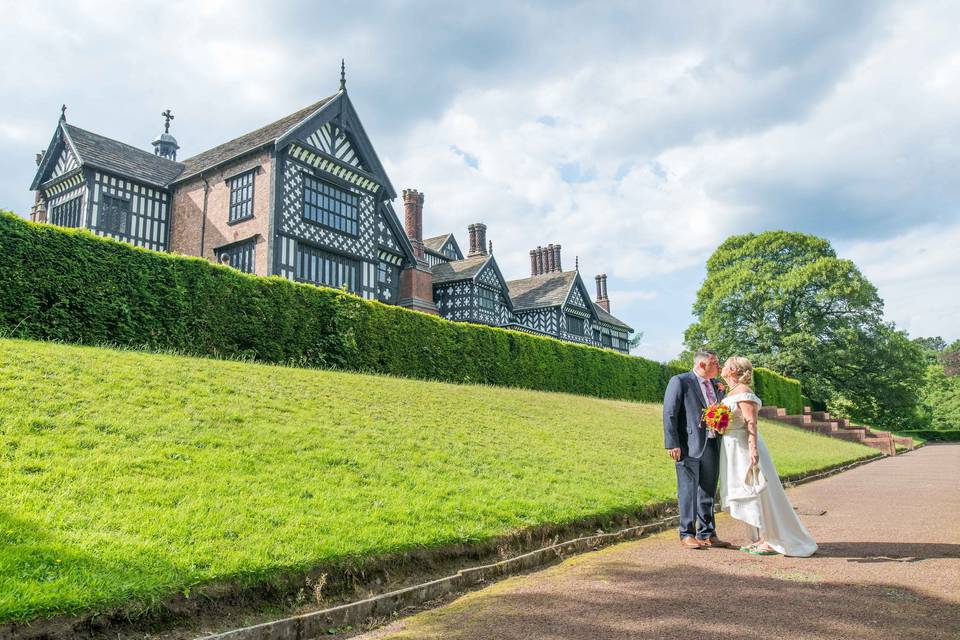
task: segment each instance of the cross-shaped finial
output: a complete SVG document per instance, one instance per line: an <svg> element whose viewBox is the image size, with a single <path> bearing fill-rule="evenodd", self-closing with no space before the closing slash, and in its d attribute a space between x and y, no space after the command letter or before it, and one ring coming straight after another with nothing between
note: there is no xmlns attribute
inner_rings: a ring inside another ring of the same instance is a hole
<svg viewBox="0 0 960 640"><path fill-rule="evenodd" d="M64 103L61 108L61 113L60 120L62 121L66 121L66 118L65 113L67 109L67 107Z"/></svg>
<svg viewBox="0 0 960 640"><path fill-rule="evenodd" d="M168 108L167 110L161 113L161 116L165 118L165 133L169 133L170 121L175 118L170 109Z"/></svg>
<svg viewBox="0 0 960 640"><path fill-rule="evenodd" d="M346 60L342 59L341 64L340 87L341 90L345 90L345 61Z"/></svg>

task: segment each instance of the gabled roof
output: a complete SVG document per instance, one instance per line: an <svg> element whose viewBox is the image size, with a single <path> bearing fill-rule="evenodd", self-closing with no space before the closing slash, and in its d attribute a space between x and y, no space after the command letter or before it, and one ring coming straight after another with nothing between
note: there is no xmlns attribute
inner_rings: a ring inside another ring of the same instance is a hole
<svg viewBox="0 0 960 640"><path fill-rule="evenodd" d="M306 120L339 95L339 93L325 98L258 129L191 157L183 161L185 168L177 180L183 180L261 147L274 142Z"/></svg>
<svg viewBox="0 0 960 640"><path fill-rule="evenodd" d="M519 311L539 308L560 306L564 305L575 287L579 287L582 291L580 295L590 302L589 294L577 270L564 272L554 272L508 282L510 294L514 301L515 309ZM589 309L596 317L595 305L591 303Z"/></svg>
<svg viewBox="0 0 960 640"><path fill-rule="evenodd" d="M520 310L556 306L561 306L566 300L577 276L576 270L566 272L554 272L506 282L516 309Z"/></svg>
<svg viewBox="0 0 960 640"><path fill-rule="evenodd" d="M58 124L58 132L62 132L63 141L77 157L77 163L120 175L137 181L156 186L165 187L183 171L184 165L141 149L80 128L62 121ZM55 161L56 134L30 189L36 189L46 174L50 164Z"/></svg>
<svg viewBox="0 0 960 640"><path fill-rule="evenodd" d="M593 304L599 319L600 320L609 324L620 327L632 332L634 329L608 312L595 302Z"/></svg>
<svg viewBox="0 0 960 640"><path fill-rule="evenodd" d="M432 266L433 280L434 284L439 284L449 282L472 279L480 272L487 261L493 256L480 255L460 260L455 260L447 262L442 262Z"/></svg>
<svg viewBox="0 0 960 640"><path fill-rule="evenodd" d="M451 259L442 253L442 249L448 242L452 242L456 252L462 259L463 253L452 233L448 233L442 235L429 238L423 240L425 250L433 254L446 259Z"/></svg>
<svg viewBox="0 0 960 640"><path fill-rule="evenodd" d="M501 286L507 306L512 312L514 305L508 288L493 254L469 257L465 259L439 263L431 267L434 285L452 282L476 279L488 265L492 268Z"/></svg>

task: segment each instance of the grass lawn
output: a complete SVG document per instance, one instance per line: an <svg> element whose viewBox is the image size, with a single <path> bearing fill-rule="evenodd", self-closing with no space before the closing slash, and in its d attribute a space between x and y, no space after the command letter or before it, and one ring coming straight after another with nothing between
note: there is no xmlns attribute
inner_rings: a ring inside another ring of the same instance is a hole
<svg viewBox="0 0 960 640"><path fill-rule="evenodd" d="M629 510L676 497L674 471L663 450L659 406L511 389L479 387L0 339L0 622L146 603L218 580L256 581L285 570L413 548L485 539L537 524L564 522L595 514ZM765 422L761 427L782 474L794 474L874 454L872 449Z"/></svg>

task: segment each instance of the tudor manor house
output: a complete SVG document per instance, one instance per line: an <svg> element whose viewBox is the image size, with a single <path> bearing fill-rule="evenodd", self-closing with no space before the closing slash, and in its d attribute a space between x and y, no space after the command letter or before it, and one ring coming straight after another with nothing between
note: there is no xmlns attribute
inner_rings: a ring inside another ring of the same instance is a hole
<svg viewBox="0 0 960 640"><path fill-rule="evenodd" d="M153 141L153 154L67 123L65 106L46 152L37 155L38 168L30 189L37 193L30 219L66 227L83 227L95 234L149 249L202 257L259 276L277 275L302 283L345 288L358 296L462 321L501 327L614 350L626 354L631 327L611 314L605 274L595 276L596 296L593 300L577 269L563 270L559 243L530 250L530 275L507 281L496 262L483 222L469 225L466 255L452 233L423 238L423 192L403 190L404 225L391 204L398 197L348 96L342 69L339 92L274 122L184 160L177 160L178 142L169 132L172 113L165 111L165 131Z"/></svg>

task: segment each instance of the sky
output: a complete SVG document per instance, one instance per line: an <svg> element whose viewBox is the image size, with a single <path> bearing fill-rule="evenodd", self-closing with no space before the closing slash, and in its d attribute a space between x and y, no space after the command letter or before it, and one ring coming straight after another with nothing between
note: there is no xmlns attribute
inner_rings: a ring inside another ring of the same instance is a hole
<svg viewBox="0 0 960 640"><path fill-rule="evenodd" d="M183 159L291 113L338 90L340 59L346 59L348 92L395 187L425 192L424 236L454 232L465 247L467 224L483 221L506 279L529 276L529 249L560 242L565 270L576 260L591 292L596 274L606 272L613 313L644 334L636 354L664 361L678 355L709 254L729 235L783 229L829 238L839 255L853 260L885 299L885 317L914 337L939 335L950 341L960 338L960 37L960 4L948 2L497 2L200 2L0 1L0 40L6 45L0 74L0 207L28 215L35 154L48 145L64 102L69 123L150 150L167 107L176 115L171 128Z"/></svg>

